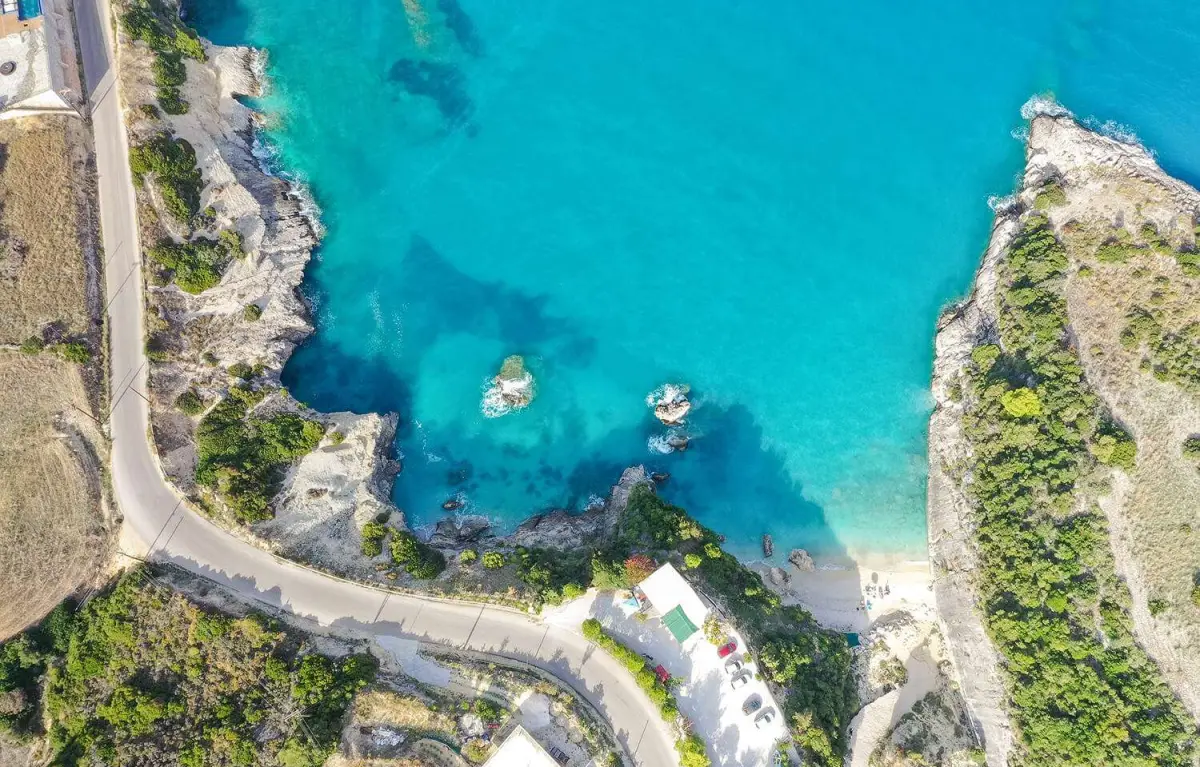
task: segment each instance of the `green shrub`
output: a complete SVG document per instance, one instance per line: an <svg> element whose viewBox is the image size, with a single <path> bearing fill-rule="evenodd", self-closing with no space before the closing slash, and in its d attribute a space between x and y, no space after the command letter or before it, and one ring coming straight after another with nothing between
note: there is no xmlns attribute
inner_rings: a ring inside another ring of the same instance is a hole
<svg viewBox="0 0 1200 767"><path fill-rule="evenodd" d="M179 115L188 114L191 105L182 97L178 88L170 87L158 88L156 97L163 112L170 115ZM177 189L163 189L164 197L170 197L169 209L174 217L182 221L185 220L179 211L179 207L186 204L181 195Z"/></svg>
<svg viewBox="0 0 1200 767"><path fill-rule="evenodd" d="M505 559L503 553L496 551L487 551L482 556L482 563L485 568L493 570L502 568L505 564Z"/></svg>
<svg viewBox="0 0 1200 767"><path fill-rule="evenodd" d="M1195 606L1200 607L1200 584L1197 584L1192 587L1192 589L1190 593L1192 602Z"/></svg>
<svg viewBox="0 0 1200 767"><path fill-rule="evenodd" d="M1120 427L1110 421L1105 421L1097 429L1091 445L1091 451L1098 461L1106 465L1115 466L1130 472L1135 466L1137 451L1136 444L1132 437Z"/></svg>
<svg viewBox="0 0 1200 767"><path fill-rule="evenodd" d="M256 304L247 304L243 311L243 318L247 321L253 322L261 318L264 310Z"/></svg>
<svg viewBox="0 0 1200 767"><path fill-rule="evenodd" d="M79 342L68 342L55 345L54 350L65 360L77 364L87 364L91 361L92 357L91 351L85 343Z"/></svg>
<svg viewBox="0 0 1200 767"><path fill-rule="evenodd" d="M476 714L484 723L489 724L500 722L506 712L499 706L495 703L485 698L476 698L474 705L474 710Z"/></svg>
<svg viewBox="0 0 1200 767"><path fill-rule="evenodd" d="M195 152L189 143L181 139L174 139L165 133L160 133L141 144L130 148L130 163L134 178L140 181L147 176L153 176L159 188L165 206L172 217L181 223L187 223L197 214L203 182L202 176L196 165ZM163 109L169 111L164 103Z"/></svg>
<svg viewBox="0 0 1200 767"><path fill-rule="evenodd" d="M1156 598L1148 600L1147 604L1148 610L1152 616L1157 616L1164 612L1168 609L1169 603L1165 600Z"/></svg>
<svg viewBox="0 0 1200 767"><path fill-rule="evenodd" d="M225 248L230 256L234 258L241 259L245 257L244 242L242 235L238 231L231 229L222 229L218 235L218 239Z"/></svg>
<svg viewBox="0 0 1200 767"><path fill-rule="evenodd" d="M581 630L585 638L602 648L618 661L633 675L638 685L658 708L664 720L672 722L678 717L678 709L674 697L656 674L654 669L641 654L607 634L598 620L590 618L582 621Z"/></svg>
<svg viewBox="0 0 1200 767"><path fill-rule="evenodd" d="M460 564L469 565L473 563L477 560L478 556L476 551L472 549L466 549L460 553L459 558Z"/></svg>
<svg viewBox="0 0 1200 767"><path fill-rule="evenodd" d="M346 436L343 432L339 431L333 431L329 436L330 441L332 445L339 445L345 442Z"/></svg>
<svg viewBox="0 0 1200 767"><path fill-rule="evenodd" d="M1033 390L1026 388L1021 388L1005 392L1001 398L1001 403L1008 414L1014 418L1030 418L1042 414L1042 406L1039 398Z"/></svg>
<svg viewBox="0 0 1200 767"><path fill-rule="evenodd" d="M1191 436L1184 441L1182 451L1184 458L1193 461L1200 461L1200 436Z"/></svg>
<svg viewBox="0 0 1200 767"><path fill-rule="evenodd" d="M25 354L31 355L35 355L39 353L45 348L46 344L41 337L36 336L32 336L23 341L20 347L20 351Z"/></svg>
<svg viewBox="0 0 1200 767"><path fill-rule="evenodd" d="M1051 180L1044 184L1036 196L1034 203L1034 208L1041 211L1049 210L1051 208L1060 206L1066 203L1066 197L1065 193L1057 181Z"/></svg>
<svg viewBox="0 0 1200 767"><path fill-rule="evenodd" d="M139 110L143 116L152 119L157 119L161 116L158 108L153 104L146 103L139 106Z"/></svg>
<svg viewBox="0 0 1200 767"><path fill-rule="evenodd" d="M562 596L564 600L572 600L581 597L586 593L586 589L578 584L574 583L568 583L562 587Z"/></svg>
<svg viewBox="0 0 1200 767"><path fill-rule="evenodd" d="M239 361L229 366L228 371L229 375L237 379L248 380L254 377L254 369L247 363Z"/></svg>
<svg viewBox="0 0 1200 767"><path fill-rule="evenodd" d="M249 417L249 408L261 401L265 394L242 387L232 387L228 396L211 408L198 425L196 437L198 460L195 476L198 485L212 489L227 503L237 519L249 523L271 518L270 502L278 489L284 467L314 449L324 436L324 426L319 422L305 419L293 413L279 413L267 418Z"/></svg>
<svg viewBox="0 0 1200 767"><path fill-rule="evenodd" d="M445 559L441 552L422 542L409 531L399 530L393 532L391 543L391 555L393 562L415 578L426 580L436 578L445 568Z"/></svg>
<svg viewBox="0 0 1200 767"><path fill-rule="evenodd" d="M177 409L189 416L196 416L201 414L205 408L205 404L195 389L188 389L179 395L176 399L174 404Z"/></svg>
<svg viewBox="0 0 1200 767"><path fill-rule="evenodd" d="M675 748L679 756L680 767L710 767L711 761L707 755L704 741L698 735L691 733L675 742Z"/></svg>
<svg viewBox="0 0 1200 767"><path fill-rule="evenodd" d="M1130 244L1117 241L1110 241L1100 245L1097 249L1096 256L1099 261L1107 263L1123 263L1143 252L1143 249Z"/></svg>
<svg viewBox="0 0 1200 767"><path fill-rule="evenodd" d="M368 557L375 557L379 555L383 552L383 544L387 534L387 527L379 522L373 521L365 524L362 529L361 537L362 539L361 550L364 555Z"/></svg>
<svg viewBox="0 0 1200 767"><path fill-rule="evenodd" d="M184 291L193 294L200 293L219 284L223 270L228 261L226 250L214 241L201 238L194 241L180 244L165 240L147 252L152 261L168 271L176 284Z"/></svg>

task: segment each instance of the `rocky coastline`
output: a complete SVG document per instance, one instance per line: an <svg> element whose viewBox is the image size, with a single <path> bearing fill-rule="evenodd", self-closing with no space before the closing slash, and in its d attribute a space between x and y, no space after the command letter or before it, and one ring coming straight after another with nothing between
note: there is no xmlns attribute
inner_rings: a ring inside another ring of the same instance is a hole
<svg viewBox="0 0 1200 767"><path fill-rule="evenodd" d="M273 501L274 518L243 526L215 503L204 508L235 534L275 553L344 575L374 581L382 576L361 552L363 525L379 519L398 529L407 528L403 512L390 502L391 485L401 468L392 447L399 416L395 414L320 413L295 400L280 384L280 374L293 351L314 331L310 308L299 290L305 270L320 237L320 226L302 188L275 174L262 157L255 136L266 118L242 103L244 97L260 97L264 91L264 52L245 46L225 47L201 39L206 60L186 60L187 80L180 90L188 106L185 114L164 114L155 107L154 53L120 29L118 45L127 126L132 146L165 131L191 144L203 182L200 200L204 220L191 235L212 237L227 229L239 235L246 256L230 260L218 284L195 295L171 285L156 285L147 273L147 338L164 352L151 359L152 432L164 474L183 494L204 505L195 481L197 421L177 408L178 397L192 391L208 406L227 395L232 366L240 364L252 368L256 387L269 393L252 411L258 417L287 411L322 422L327 434L316 449L291 464ZM496 537L482 519L444 520L433 533L432 542L450 553L477 539L496 546L576 546L616 524L606 506L581 515L556 510L530 518L510 536ZM165 239L185 240L189 232L169 217L160 193L148 183L138 190L143 248Z"/></svg>

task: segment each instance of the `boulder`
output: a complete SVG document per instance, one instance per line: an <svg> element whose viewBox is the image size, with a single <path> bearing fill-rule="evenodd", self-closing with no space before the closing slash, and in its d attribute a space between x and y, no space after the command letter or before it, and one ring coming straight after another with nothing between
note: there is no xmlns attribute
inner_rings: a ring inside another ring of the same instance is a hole
<svg viewBox="0 0 1200 767"><path fill-rule="evenodd" d="M533 375L525 368L523 357L513 354L505 359L499 373L492 379L490 388L486 391L483 400L483 412L489 417L498 417L514 410L518 410L528 406L534 397L535 392Z"/></svg>
<svg viewBox="0 0 1200 767"><path fill-rule="evenodd" d="M666 384L651 396L655 416L664 424L670 426L681 425L691 409L691 403L687 398L690 388L686 385L680 385Z"/></svg>
<svg viewBox="0 0 1200 767"><path fill-rule="evenodd" d="M810 572L815 569L815 565L810 555L804 549L793 549L788 556L788 561L798 570L802 572Z"/></svg>
<svg viewBox="0 0 1200 767"><path fill-rule="evenodd" d="M431 536L429 542L433 546L441 548L453 548L475 542L482 538L487 537L487 532L490 528L490 524L486 518L480 517L468 517L460 520L444 519L436 523L434 532Z"/></svg>

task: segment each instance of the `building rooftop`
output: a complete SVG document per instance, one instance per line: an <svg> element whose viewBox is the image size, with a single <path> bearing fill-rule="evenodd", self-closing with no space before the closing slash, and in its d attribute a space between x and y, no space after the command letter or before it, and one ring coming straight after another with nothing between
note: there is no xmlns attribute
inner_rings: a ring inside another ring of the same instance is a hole
<svg viewBox="0 0 1200 767"><path fill-rule="evenodd" d="M496 752L485 763L483 767L560 767L559 763L522 727L518 725L504 741Z"/></svg>
<svg viewBox="0 0 1200 767"><path fill-rule="evenodd" d="M708 614L709 610L695 590L675 569L671 564L666 563L640 583L638 587L663 618L663 622L680 644L697 631L697 627L701 626Z"/></svg>

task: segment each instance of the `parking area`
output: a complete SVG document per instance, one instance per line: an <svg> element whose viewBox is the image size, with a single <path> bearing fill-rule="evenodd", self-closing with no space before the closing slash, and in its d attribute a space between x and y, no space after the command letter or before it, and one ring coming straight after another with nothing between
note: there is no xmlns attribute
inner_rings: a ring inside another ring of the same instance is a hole
<svg viewBox="0 0 1200 767"><path fill-rule="evenodd" d="M681 644L663 622L660 610L653 606L645 609L639 617L637 608L627 601L628 594L592 593L559 608L545 617L547 621L578 632L583 619L596 617L615 638L647 656L654 665L661 665L679 682L675 692L681 712L692 721L694 731L705 741L714 764L762 767L772 764L776 744L788 736L781 712L765 683L756 678L757 666L748 660L742 636L733 635L738 647L727 657L719 657L718 649L705 639L702 631L695 632ZM748 715L742 709L748 699L759 699L760 706ZM731 674L726 665L730 659L742 664L744 669ZM754 721L765 710L774 715L771 721ZM734 677L740 679L736 690L731 684Z"/></svg>

